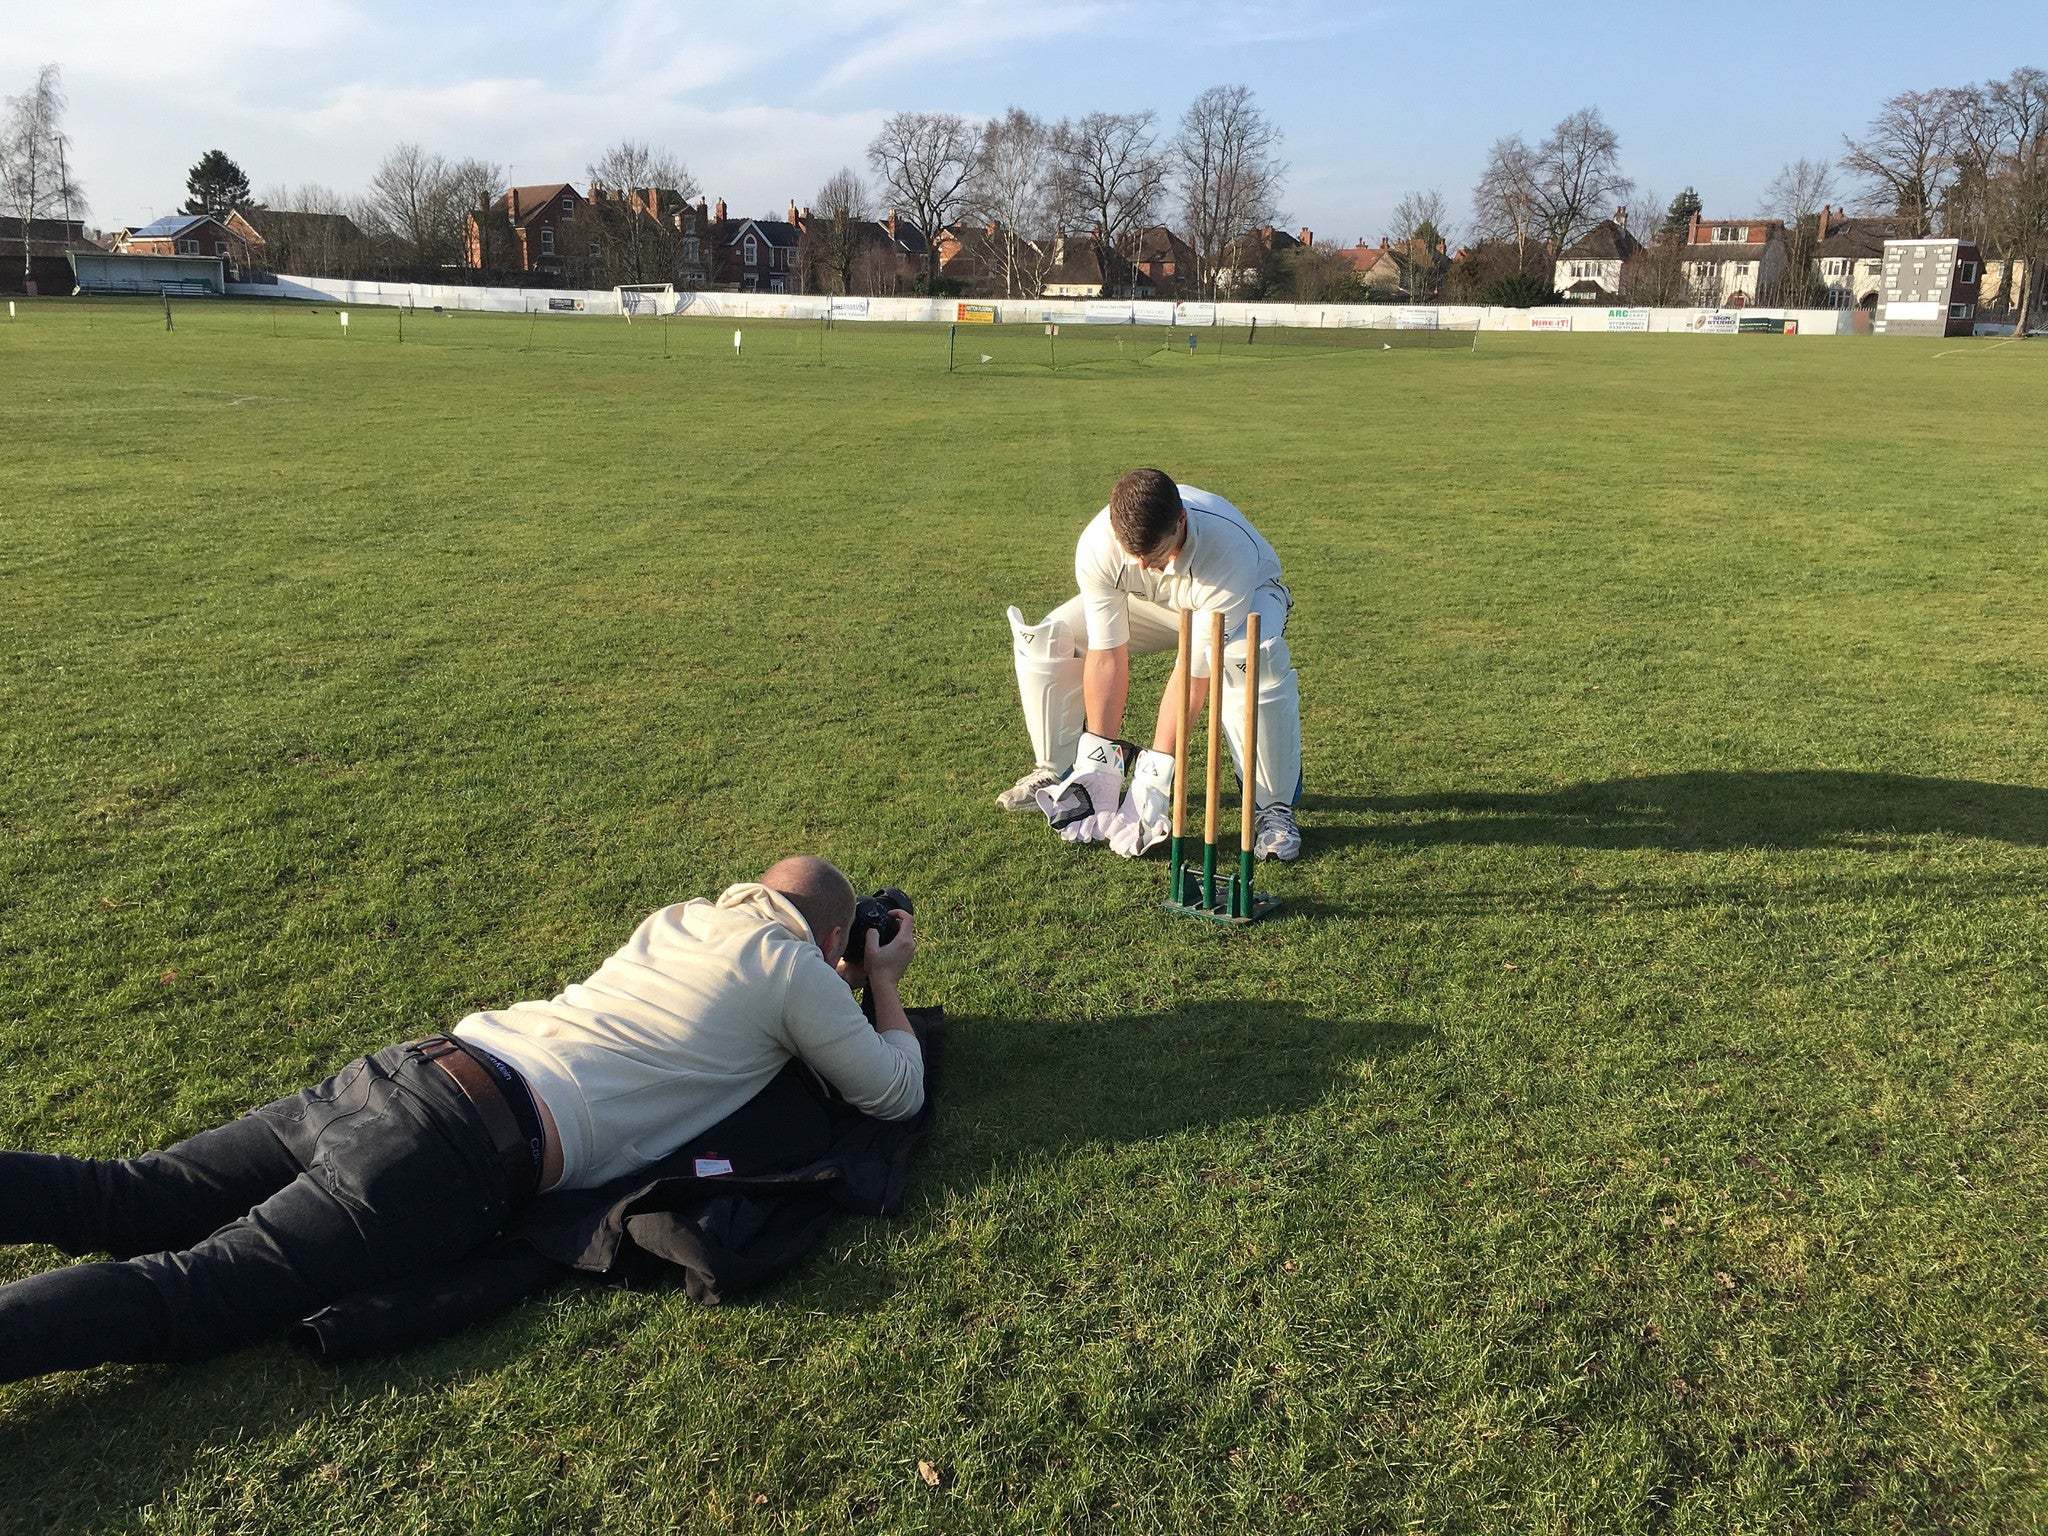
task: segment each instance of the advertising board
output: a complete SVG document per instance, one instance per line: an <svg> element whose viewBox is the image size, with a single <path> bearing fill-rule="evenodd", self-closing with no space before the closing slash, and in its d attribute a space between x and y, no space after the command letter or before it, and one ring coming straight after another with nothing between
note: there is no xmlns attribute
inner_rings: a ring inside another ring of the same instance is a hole
<svg viewBox="0 0 2048 1536"><path fill-rule="evenodd" d="M1648 332L1650 328L1650 311L1646 308L1611 308L1606 311L1605 329L1610 332Z"/></svg>
<svg viewBox="0 0 2048 1536"><path fill-rule="evenodd" d="M961 302L956 307L956 323L973 324L995 324L997 320L997 307L993 304Z"/></svg>
<svg viewBox="0 0 2048 1536"><path fill-rule="evenodd" d="M1529 329L1533 331L1570 331L1573 325L1569 315L1531 313L1529 320Z"/></svg>
<svg viewBox="0 0 2048 1536"><path fill-rule="evenodd" d="M1694 315L1690 329L1702 334L1737 334L1739 317L1735 313L1719 311Z"/></svg>

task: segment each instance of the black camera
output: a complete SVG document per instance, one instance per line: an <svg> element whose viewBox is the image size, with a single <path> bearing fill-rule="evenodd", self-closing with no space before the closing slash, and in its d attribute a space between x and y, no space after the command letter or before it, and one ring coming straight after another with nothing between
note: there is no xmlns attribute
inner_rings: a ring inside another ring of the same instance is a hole
<svg viewBox="0 0 2048 1536"><path fill-rule="evenodd" d="M865 961L867 935L871 932L877 935L878 943L885 946L895 939L902 926L894 912L915 913L909 897L899 888L885 887L871 895L858 898L848 935L844 956L851 964L860 965Z"/></svg>

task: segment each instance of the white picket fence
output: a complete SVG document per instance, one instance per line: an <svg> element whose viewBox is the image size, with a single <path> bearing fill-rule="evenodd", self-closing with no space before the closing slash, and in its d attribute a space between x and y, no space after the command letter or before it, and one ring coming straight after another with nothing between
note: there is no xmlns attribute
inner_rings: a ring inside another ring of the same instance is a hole
<svg viewBox="0 0 2048 1536"><path fill-rule="evenodd" d="M1794 322L1800 336L1849 334L1852 311L1827 309L1602 308L1594 306L1524 309L1483 306L1331 305L1255 302L1186 303L1162 300L960 300L948 298L846 297L696 291L659 296L671 313L714 318L944 323L992 317L996 323L1139 324L1193 327L1217 326L1471 328L1488 331L1729 334L1767 320ZM230 294L368 306L399 306L538 315L621 315L620 297L610 290L575 291L394 283L281 275L274 284L230 284Z"/></svg>

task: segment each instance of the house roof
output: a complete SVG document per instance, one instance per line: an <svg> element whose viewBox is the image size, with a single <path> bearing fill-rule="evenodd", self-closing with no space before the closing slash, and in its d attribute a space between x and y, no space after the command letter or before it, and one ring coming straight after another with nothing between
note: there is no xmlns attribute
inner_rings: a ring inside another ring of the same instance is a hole
<svg viewBox="0 0 2048 1536"><path fill-rule="evenodd" d="M264 208L250 208L244 218L258 234L267 238L275 234L324 232L337 237L358 238L359 230L347 214Z"/></svg>
<svg viewBox="0 0 2048 1536"><path fill-rule="evenodd" d="M1898 237L1896 220L1885 218L1860 218L1846 220L1832 226L1829 235L1816 246L1816 255L1825 258L1881 256L1884 240Z"/></svg>
<svg viewBox="0 0 2048 1536"><path fill-rule="evenodd" d="M1092 240L1068 237L1064 244L1063 259L1046 274L1044 281L1046 287L1103 286L1107 279Z"/></svg>
<svg viewBox="0 0 2048 1536"><path fill-rule="evenodd" d="M1193 260L1193 252L1187 242L1165 225L1143 227L1133 236L1131 249L1132 259L1140 263L1158 261L1189 262Z"/></svg>
<svg viewBox="0 0 2048 1536"><path fill-rule="evenodd" d="M749 219L741 220L726 242L737 245L750 227L770 244L777 247L793 248L799 244L801 233L799 225L783 220Z"/></svg>
<svg viewBox="0 0 2048 1536"><path fill-rule="evenodd" d="M174 215L160 218L147 225L130 232L128 239L173 239L199 224L220 222L211 215L201 214L197 215Z"/></svg>
<svg viewBox="0 0 2048 1536"><path fill-rule="evenodd" d="M1563 252L1560 259L1599 260L1624 260L1643 248L1642 243L1625 227L1610 219L1596 224Z"/></svg>
<svg viewBox="0 0 2048 1536"><path fill-rule="evenodd" d="M887 221L871 221L869 226L877 238L896 247L901 252L908 255L923 255L926 249L926 243L922 231L908 220L898 217L895 236L891 237Z"/></svg>
<svg viewBox="0 0 2048 1536"><path fill-rule="evenodd" d="M541 184L510 188L507 195L511 201L511 217L517 222L525 222L542 211L564 193L568 193L578 201L584 200L572 185L565 183Z"/></svg>

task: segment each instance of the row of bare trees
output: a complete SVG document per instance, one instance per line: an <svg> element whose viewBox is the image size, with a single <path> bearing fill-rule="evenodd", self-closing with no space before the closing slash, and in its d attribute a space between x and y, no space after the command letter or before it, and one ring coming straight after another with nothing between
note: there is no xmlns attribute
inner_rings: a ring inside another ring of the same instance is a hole
<svg viewBox="0 0 2048 1536"><path fill-rule="evenodd" d="M978 124L954 113L902 112L889 117L866 150L882 198L930 235L960 223L994 227L991 252L1007 295L1039 291L1067 235L1092 242L1104 277L1114 282L1140 232L1174 214L1195 257L1187 286L1212 295L1231 284L1231 248L1247 230L1276 221L1284 173L1278 129L1244 86L1217 86L1198 95L1169 134L1154 111L1098 112L1050 122L1018 106ZM822 188L813 211L829 221L842 208L851 219L872 216L867 192L850 167ZM836 250L821 265L838 282L851 277L850 258ZM927 241L925 282L937 283L939 255L935 242Z"/></svg>
<svg viewBox="0 0 2048 1536"><path fill-rule="evenodd" d="M2000 261L2003 290L1990 303L2007 305L2024 322L2043 308L2042 269L2048 262L2048 71L2022 66L2003 79L1960 87L1901 93L1886 101L1860 136L1846 139L1841 165L1861 186L1867 211L1894 216L1903 235L1943 234L1975 239L1987 256Z"/></svg>

